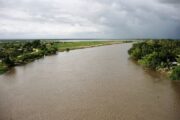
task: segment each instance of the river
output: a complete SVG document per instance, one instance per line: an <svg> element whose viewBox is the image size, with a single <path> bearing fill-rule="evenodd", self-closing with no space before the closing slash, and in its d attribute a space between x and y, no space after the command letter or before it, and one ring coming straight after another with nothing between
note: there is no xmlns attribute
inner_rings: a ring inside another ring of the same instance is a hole
<svg viewBox="0 0 180 120"><path fill-rule="evenodd" d="M170 81L161 75L155 72L145 70L140 66L131 61L126 51L131 47L132 43L127 43L125 44L121 44L82 49L58 53L58 55L48 56L23 66L17 66L10 71L0 76L0 120L180 120L180 83Z"/></svg>

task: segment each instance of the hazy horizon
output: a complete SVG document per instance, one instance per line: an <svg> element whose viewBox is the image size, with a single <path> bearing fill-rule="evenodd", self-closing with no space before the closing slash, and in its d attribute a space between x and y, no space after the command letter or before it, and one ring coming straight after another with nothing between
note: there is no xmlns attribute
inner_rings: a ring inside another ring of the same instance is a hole
<svg viewBox="0 0 180 120"><path fill-rule="evenodd" d="M126 40L180 40L179 38L123 38L125 39L119 38L0 38L0 41L8 40L12 41L10 40L63 40L67 41L65 40L69 41L73 40L71 41L77 41L75 40L79 41L77 40L84 41L89 41L93 40L97 41L95 40L99 41L97 40L102 41L107 41L105 40L109 41L113 40L117 41L115 40L119 41L117 40L123 40L121 41Z"/></svg>

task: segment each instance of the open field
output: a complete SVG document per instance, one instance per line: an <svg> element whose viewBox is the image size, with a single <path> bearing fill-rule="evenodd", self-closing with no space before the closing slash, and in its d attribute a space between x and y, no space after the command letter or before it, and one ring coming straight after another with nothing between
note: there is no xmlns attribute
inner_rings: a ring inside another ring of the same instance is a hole
<svg viewBox="0 0 180 120"><path fill-rule="evenodd" d="M131 41L79 41L77 42L59 42L56 44L59 51L63 51L70 50L79 49L93 47L101 46L106 45L119 44L129 42Z"/></svg>

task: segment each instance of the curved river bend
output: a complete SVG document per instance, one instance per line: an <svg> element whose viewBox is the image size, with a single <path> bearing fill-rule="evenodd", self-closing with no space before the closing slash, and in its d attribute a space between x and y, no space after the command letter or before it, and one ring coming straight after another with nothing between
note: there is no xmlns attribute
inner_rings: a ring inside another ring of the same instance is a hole
<svg viewBox="0 0 180 120"><path fill-rule="evenodd" d="M0 76L0 120L180 120L180 84L172 82L154 72L146 71L128 59L127 50L133 45L128 43L129 44L122 44L90 48L60 53L57 55L49 56L23 66L16 67L7 73Z"/></svg>

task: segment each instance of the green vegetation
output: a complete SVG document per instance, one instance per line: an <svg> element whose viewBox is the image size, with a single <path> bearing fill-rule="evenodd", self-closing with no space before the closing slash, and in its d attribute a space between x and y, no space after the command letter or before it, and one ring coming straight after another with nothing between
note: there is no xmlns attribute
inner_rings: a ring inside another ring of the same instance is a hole
<svg viewBox="0 0 180 120"><path fill-rule="evenodd" d="M170 78L174 80L180 80L180 41L176 40L148 40L146 41L133 44L132 48L131 48L128 52L133 59L137 61L144 66L155 70L162 70L170 73Z"/></svg>
<svg viewBox="0 0 180 120"><path fill-rule="evenodd" d="M131 42L129 41L81 41L79 42L60 42L57 44L56 44L59 51L67 51L75 49L80 49L90 47L101 46L106 45L117 44L125 42Z"/></svg>
<svg viewBox="0 0 180 120"><path fill-rule="evenodd" d="M0 74L1 74L7 71L8 69L6 65L4 63L0 62Z"/></svg>
<svg viewBox="0 0 180 120"><path fill-rule="evenodd" d="M174 67L176 68L173 70L171 75L170 76L171 79L174 80L180 80L180 66L176 66L178 67Z"/></svg>
<svg viewBox="0 0 180 120"><path fill-rule="evenodd" d="M24 64L47 55L55 54L57 50L57 49L55 45L57 45L53 42L42 42L39 40L34 40L36 41L32 41L26 42L28 41L9 42L5 43L7 42L0 43L0 72L1 74L5 72L10 68L14 66Z"/></svg>

